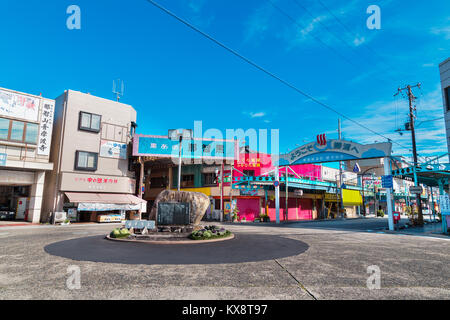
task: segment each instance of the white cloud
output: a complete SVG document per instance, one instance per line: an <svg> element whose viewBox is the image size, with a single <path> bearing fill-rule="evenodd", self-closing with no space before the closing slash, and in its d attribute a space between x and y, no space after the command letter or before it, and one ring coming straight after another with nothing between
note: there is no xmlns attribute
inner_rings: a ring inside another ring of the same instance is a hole
<svg viewBox="0 0 450 320"><path fill-rule="evenodd" d="M393 149L395 154L411 154L411 131L404 131L402 136L396 131L400 126L404 128L404 124L407 120L408 104L407 100L399 98L399 100L387 101L379 101L371 104L365 107L359 117L353 117L352 119L361 124L386 137L384 138L363 128L348 120L343 119L342 126L343 135L346 139L353 140L362 143L387 142L386 138L390 139L402 145L402 147L393 142ZM443 119L435 120L435 119L443 117L442 100L440 87L421 97L416 91L416 95L420 97L417 101L416 138L418 154L422 156L447 152L445 125ZM425 120L434 120L434 121L421 122Z"/></svg>
<svg viewBox="0 0 450 320"><path fill-rule="evenodd" d="M255 118L264 117L266 114L263 112L259 112L253 113L255 112L250 112L250 116L251 118Z"/></svg>

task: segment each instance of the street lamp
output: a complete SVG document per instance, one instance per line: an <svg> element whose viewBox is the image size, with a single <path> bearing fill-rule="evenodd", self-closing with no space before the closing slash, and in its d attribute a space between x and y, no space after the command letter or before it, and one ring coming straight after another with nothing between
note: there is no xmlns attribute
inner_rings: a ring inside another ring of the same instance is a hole
<svg viewBox="0 0 450 320"><path fill-rule="evenodd" d="M182 159L181 161L182 149L182 142L183 138L189 139L189 141L192 137L192 130L190 129L170 129L172 130L168 130L168 137L173 141L179 140L179 147L178 168L178 179L177 190L180 191L181 185L181 165Z"/></svg>
<svg viewBox="0 0 450 320"><path fill-rule="evenodd" d="M364 177L368 171L373 170L371 169L376 169L379 167L373 167L366 169L363 173L359 174L361 175L362 183L362 188L363 192L362 199L363 210L364 216L366 216L365 199L364 179ZM376 209L375 207L375 211L376 213ZM375 196L376 198L376 193Z"/></svg>

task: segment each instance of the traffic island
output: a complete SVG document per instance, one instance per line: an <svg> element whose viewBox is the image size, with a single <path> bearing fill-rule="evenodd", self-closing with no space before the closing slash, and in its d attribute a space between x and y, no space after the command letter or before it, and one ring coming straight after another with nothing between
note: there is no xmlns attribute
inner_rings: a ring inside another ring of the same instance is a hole
<svg viewBox="0 0 450 320"><path fill-rule="evenodd" d="M150 231L143 234L136 234L125 228L115 228L110 234L106 236L106 239L114 241L119 241L140 243L163 244L188 244L216 242L234 239L234 234L227 230L214 226L207 226L193 232L169 232L165 233L156 231Z"/></svg>

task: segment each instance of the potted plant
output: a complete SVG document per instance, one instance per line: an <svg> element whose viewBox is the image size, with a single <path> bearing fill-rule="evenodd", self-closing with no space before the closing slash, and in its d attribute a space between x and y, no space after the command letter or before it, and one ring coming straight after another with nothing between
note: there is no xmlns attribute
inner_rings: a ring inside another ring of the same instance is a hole
<svg viewBox="0 0 450 320"><path fill-rule="evenodd" d="M232 222L239 221L240 219L239 214L239 210L237 207L233 209L231 213L232 215Z"/></svg>
<svg viewBox="0 0 450 320"><path fill-rule="evenodd" d="M263 222L270 222L270 217L266 214L261 214L260 216L260 220Z"/></svg>

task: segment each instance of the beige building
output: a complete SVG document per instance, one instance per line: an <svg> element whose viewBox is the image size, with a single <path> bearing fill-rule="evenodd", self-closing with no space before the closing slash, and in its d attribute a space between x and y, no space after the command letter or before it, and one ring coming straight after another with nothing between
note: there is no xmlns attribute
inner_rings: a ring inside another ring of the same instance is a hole
<svg viewBox="0 0 450 320"><path fill-rule="evenodd" d="M441 81L441 85L443 98L445 122L446 133L448 150L450 150L450 93L450 58L447 58L446 60L439 64L439 68Z"/></svg>
<svg viewBox="0 0 450 320"><path fill-rule="evenodd" d="M0 218L10 220L23 220L39 224L45 177L53 168L53 163L49 161L55 101L50 99L6 89L0 88Z"/></svg>
<svg viewBox="0 0 450 320"><path fill-rule="evenodd" d="M46 186L42 214L46 221L50 220L51 214L55 212L67 212L70 220L75 221L95 221L100 222L119 221L124 218L126 212L134 214L142 208L143 200L134 196L136 189L135 173L130 171L129 164L130 144L136 121L136 111L129 105L101 98L75 91L68 90L56 99L53 144L50 157L55 166L54 170L46 178L45 182Z"/></svg>

